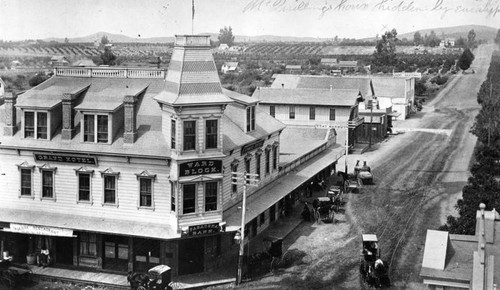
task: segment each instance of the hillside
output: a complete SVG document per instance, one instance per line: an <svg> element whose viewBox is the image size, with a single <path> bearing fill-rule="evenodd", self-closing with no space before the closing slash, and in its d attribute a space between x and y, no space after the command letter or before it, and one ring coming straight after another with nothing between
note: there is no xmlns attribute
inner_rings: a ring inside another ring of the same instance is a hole
<svg viewBox="0 0 500 290"><path fill-rule="evenodd" d="M442 28L424 29L402 34L399 34L398 37L400 39L406 38L410 40L413 39L414 34L419 31L422 36L429 34L434 31L439 38L446 37L458 39L460 37L467 38L468 32L473 29L476 34L476 40L491 40L495 38L497 31L497 29L488 26L472 25L461 25L463 26L446 27Z"/></svg>

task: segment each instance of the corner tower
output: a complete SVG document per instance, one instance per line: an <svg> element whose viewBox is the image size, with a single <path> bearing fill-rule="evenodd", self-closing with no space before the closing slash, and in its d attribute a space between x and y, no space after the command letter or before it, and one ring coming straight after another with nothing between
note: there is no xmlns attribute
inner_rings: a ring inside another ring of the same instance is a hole
<svg viewBox="0 0 500 290"><path fill-rule="evenodd" d="M176 35L174 48L165 82L164 89L155 99L163 109L163 132L171 148L173 158L186 158L201 157L205 155L214 156L222 156L222 148L223 136L221 130L222 116L225 108L232 100L223 93L222 88L210 47L210 35Z"/></svg>

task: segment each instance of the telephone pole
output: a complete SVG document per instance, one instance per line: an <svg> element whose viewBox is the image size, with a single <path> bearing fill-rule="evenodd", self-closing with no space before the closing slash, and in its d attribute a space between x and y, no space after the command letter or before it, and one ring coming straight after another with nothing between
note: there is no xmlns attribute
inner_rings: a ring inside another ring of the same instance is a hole
<svg viewBox="0 0 500 290"><path fill-rule="evenodd" d="M241 184L243 185L242 211L241 221L240 236L240 243L238 261L238 265L236 285L241 284L242 276L242 270L244 250L245 228L246 198L246 187L248 186L257 187L259 180L259 174L253 174L245 172L232 172L232 184L238 185Z"/></svg>

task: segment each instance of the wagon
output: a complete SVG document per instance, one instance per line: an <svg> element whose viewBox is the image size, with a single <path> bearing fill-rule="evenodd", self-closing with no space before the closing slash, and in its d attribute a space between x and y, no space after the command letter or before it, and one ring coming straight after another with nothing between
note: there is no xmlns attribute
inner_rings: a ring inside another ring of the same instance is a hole
<svg viewBox="0 0 500 290"><path fill-rule="evenodd" d="M334 210L335 206L333 201L331 198L327 197L319 197L314 199L313 204L313 208L315 220L316 222L323 221L334 222Z"/></svg>
<svg viewBox="0 0 500 290"><path fill-rule="evenodd" d="M362 248L360 256L360 276L361 280L371 286L377 287L388 286L390 285L390 281L388 273L389 267L388 262L381 260L381 251L378 244L378 239L376 235L372 234L362 234Z"/></svg>

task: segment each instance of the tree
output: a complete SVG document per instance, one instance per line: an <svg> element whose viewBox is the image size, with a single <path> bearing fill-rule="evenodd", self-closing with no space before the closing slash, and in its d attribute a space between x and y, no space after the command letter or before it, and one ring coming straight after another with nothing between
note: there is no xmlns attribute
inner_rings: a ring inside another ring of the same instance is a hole
<svg viewBox="0 0 500 290"><path fill-rule="evenodd" d="M494 40L497 45L500 45L500 28L497 32L497 34L495 38L495 40Z"/></svg>
<svg viewBox="0 0 500 290"><path fill-rule="evenodd" d="M434 47L439 45L440 44L440 40L437 36L435 32L432 30L428 36L426 34L424 41L425 46L427 46Z"/></svg>
<svg viewBox="0 0 500 290"><path fill-rule="evenodd" d="M111 43L110 42L107 36L105 35L103 35L100 42L101 45L104 46L107 44Z"/></svg>
<svg viewBox="0 0 500 290"><path fill-rule="evenodd" d="M69 43L69 39L67 37L64 39L64 43L68 44Z"/></svg>
<svg viewBox="0 0 500 290"><path fill-rule="evenodd" d="M380 65L392 65L396 63L396 42L398 41L397 36L397 32L395 28L390 31L385 32L381 39L377 41L376 47L376 51L374 52L373 57L375 58L375 62Z"/></svg>
<svg viewBox="0 0 500 290"><path fill-rule="evenodd" d="M415 45L419 46L418 45L422 44L422 37L419 31L415 32L413 39L414 45Z"/></svg>
<svg viewBox="0 0 500 290"><path fill-rule="evenodd" d="M101 61L102 59L102 64L112 66L116 64L116 57L111 50L111 48L107 47L106 46L104 52L100 55Z"/></svg>
<svg viewBox="0 0 500 290"><path fill-rule="evenodd" d="M228 27L224 27L223 29L220 29L220 33L218 37L219 43L224 43L228 45L229 47L233 46L235 37L233 35L231 26Z"/></svg>
<svg viewBox="0 0 500 290"><path fill-rule="evenodd" d="M467 70L470 66L471 65L473 60L474 60L474 56L470 49L468 48L466 48L460 57L457 64L459 68L463 70Z"/></svg>
<svg viewBox="0 0 500 290"><path fill-rule="evenodd" d="M475 41L476 34L474 30L473 29L469 31L467 38L467 47L470 48L475 48L476 46L476 39Z"/></svg>
<svg viewBox="0 0 500 290"><path fill-rule="evenodd" d="M34 76L31 78L30 78L28 82L31 87L34 87L43 82L49 78L49 76L42 72L39 72Z"/></svg>

